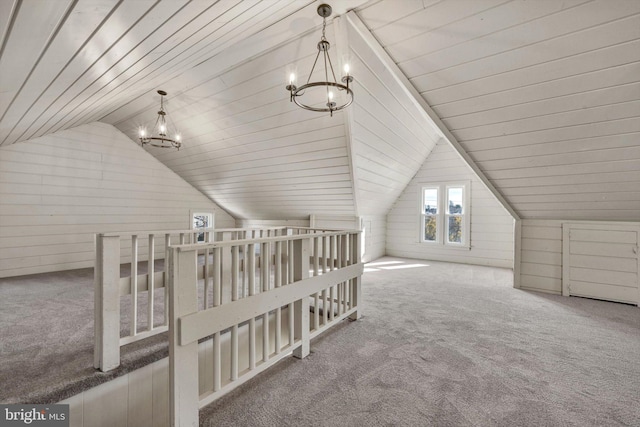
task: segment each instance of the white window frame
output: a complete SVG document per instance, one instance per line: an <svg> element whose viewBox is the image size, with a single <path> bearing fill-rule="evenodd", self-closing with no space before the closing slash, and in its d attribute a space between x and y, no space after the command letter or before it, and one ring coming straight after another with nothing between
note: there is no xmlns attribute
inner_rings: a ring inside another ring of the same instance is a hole
<svg viewBox="0 0 640 427"><path fill-rule="evenodd" d="M470 239L471 199L470 194L471 186L470 181L452 181L448 182L427 183L420 186L419 203L419 242L429 245L437 245L445 248L458 249L470 249ZM436 217L436 241L424 240L424 234L425 220L427 215L424 212L424 195L426 189L437 189L438 193L438 205ZM448 192L449 188L461 188L463 189L463 210L461 215L450 215L447 211ZM462 230L461 243L451 242L448 241L448 219L452 216L462 216Z"/></svg>
<svg viewBox="0 0 640 427"><path fill-rule="evenodd" d="M190 215L189 219L190 223L189 229L194 229L196 228L194 224L194 216L199 215L206 215L210 217L211 219L211 223L209 228L216 228L214 227L215 221L215 212L208 210L204 209L200 210L192 210L194 209L190 210ZM209 240L212 241L212 236L210 232L209 235Z"/></svg>
<svg viewBox="0 0 640 427"><path fill-rule="evenodd" d="M420 198L420 241L427 244L436 245L442 240L441 235L442 233L440 223L441 222L440 217L442 216L441 205L441 192L442 190L440 185L424 185L421 189ZM433 189L437 190L437 213L435 214L427 215L424 211L424 198L425 190L429 190ZM427 216L436 216L436 240L427 240L424 238L425 234L425 224Z"/></svg>

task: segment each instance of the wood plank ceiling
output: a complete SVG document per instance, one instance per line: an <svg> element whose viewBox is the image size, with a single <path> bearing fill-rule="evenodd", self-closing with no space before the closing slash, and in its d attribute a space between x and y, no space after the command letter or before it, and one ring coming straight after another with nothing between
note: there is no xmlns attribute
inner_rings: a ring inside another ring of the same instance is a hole
<svg viewBox="0 0 640 427"><path fill-rule="evenodd" d="M512 1L502 0L469 0L441 1L371 2L356 11L376 38L481 169L523 218L640 220L640 2L623 0Z"/></svg>
<svg viewBox="0 0 640 427"><path fill-rule="evenodd" d="M151 150L153 155L238 218L267 219L302 218L310 214L384 215L426 158L440 135L426 124L362 42L347 29L329 24L327 38L338 45L337 62L350 61L356 80L356 101L347 114L319 115L298 109L290 104L283 86L291 70L302 76L311 67L321 22L316 14L317 1L305 0L52 0L0 1L0 144L10 144L98 120L114 125L135 140L137 126L151 122L158 105L157 88L169 92L167 110L186 140L180 152ZM567 0L561 1L483 0L332 0L336 16L356 7L356 13L495 186L524 218L607 219L640 219L640 2L629 0Z"/></svg>

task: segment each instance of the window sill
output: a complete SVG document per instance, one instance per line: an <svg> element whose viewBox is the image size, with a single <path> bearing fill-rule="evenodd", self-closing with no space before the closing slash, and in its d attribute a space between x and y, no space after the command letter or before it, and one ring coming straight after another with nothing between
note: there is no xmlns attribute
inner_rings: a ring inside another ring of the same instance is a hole
<svg viewBox="0 0 640 427"><path fill-rule="evenodd" d="M469 246L465 245L447 245L435 242L423 241L419 241L418 243L435 248L458 251L464 251L462 250L469 251L471 248L469 244Z"/></svg>

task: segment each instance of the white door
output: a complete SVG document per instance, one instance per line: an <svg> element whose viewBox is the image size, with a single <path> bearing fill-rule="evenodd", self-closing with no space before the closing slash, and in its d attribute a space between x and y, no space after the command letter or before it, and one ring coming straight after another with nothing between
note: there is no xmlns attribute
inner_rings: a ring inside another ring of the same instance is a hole
<svg viewBox="0 0 640 427"><path fill-rule="evenodd" d="M563 295L571 295L636 304L640 304L639 275L638 238L639 231L638 226L610 223L564 223L563 228Z"/></svg>

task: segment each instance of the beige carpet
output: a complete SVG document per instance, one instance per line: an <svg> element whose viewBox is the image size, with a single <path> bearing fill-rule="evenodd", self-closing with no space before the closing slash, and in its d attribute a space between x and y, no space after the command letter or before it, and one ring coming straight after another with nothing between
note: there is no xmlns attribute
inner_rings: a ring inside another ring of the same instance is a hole
<svg viewBox="0 0 640 427"><path fill-rule="evenodd" d="M288 359L200 412L205 426L340 425L365 426L391 425L478 426L640 426L640 309L626 305L513 290L510 270L443 263L383 258L369 266L364 277L365 317L357 322L346 322L312 343L312 354L305 360ZM111 374L98 374L92 369L93 313L92 270L77 271L0 280L0 402L55 402L166 354L166 344L160 339L149 346L125 349L123 368Z"/></svg>
<svg viewBox="0 0 640 427"><path fill-rule="evenodd" d="M384 258L370 265L364 277L365 316L362 320L342 325L312 343L312 354L304 360L288 359L201 411L201 424L205 426L600 426L640 426L640 309L628 305L520 291L511 288L511 270Z"/></svg>

